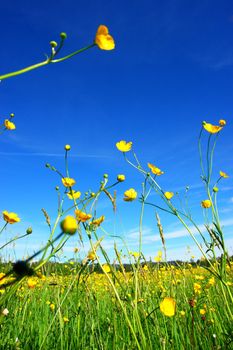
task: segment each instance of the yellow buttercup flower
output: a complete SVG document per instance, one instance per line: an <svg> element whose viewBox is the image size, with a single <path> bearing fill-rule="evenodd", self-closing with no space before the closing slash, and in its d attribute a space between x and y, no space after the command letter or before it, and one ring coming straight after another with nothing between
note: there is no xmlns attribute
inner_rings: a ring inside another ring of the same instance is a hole
<svg viewBox="0 0 233 350"><path fill-rule="evenodd" d="M68 144L66 144L64 148L67 152L68 151L71 149L71 146Z"/></svg>
<svg viewBox="0 0 233 350"><path fill-rule="evenodd" d="M206 310L204 309L200 309L200 313L201 315L205 315L206 314Z"/></svg>
<svg viewBox="0 0 233 350"><path fill-rule="evenodd" d="M161 169L150 163L148 163L148 167L149 167L152 173L158 176L162 175L163 174L164 174L163 170L162 172Z"/></svg>
<svg viewBox="0 0 233 350"><path fill-rule="evenodd" d="M174 193L172 192L165 192L164 195L166 198L166 199L170 200L174 195Z"/></svg>
<svg viewBox="0 0 233 350"><path fill-rule="evenodd" d="M87 259L93 261L96 259L96 253L94 251L90 251L87 256Z"/></svg>
<svg viewBox="0 0 233 350"><path fill-rule="evenodd" d="M63 232L69 234L74 235L78 228L78 225L76 220L73 216L67 215L63 221L62 221L60 225Z"/></svg>
<svg viewBox="0 0 233 350"><path fill-rule="evenodd" d="M210 208L212 205L211 201L207 199L208 200L204 200L201 202L201 206L204 208Z"/></svg>
<svg viewBox="0 0 233 350"><path fill-rule="evenodd" d="M165 297L161 303L160 304L160 311L166 316L167 316L171 317L175 315L176 306L176 302L173 298L169 297Z"/></svg>
<svg viewBox="0 0 233 350"><path fill-rule="evenodd" d="M111 272L111 269L108 264L103 264L102 267L103 271L107 273Z"/></svg>
<svg viewBox="0 0 233 350"><path fill-rule="evenodd" d="M137 197L137 192L132 188L130 188L130 189L124 192L124 201L132 201L136 199Z"/></svg>
<svg viewBox="0 0 233 350"><path fill-rule="evenodd" d="M225 178L229 178L229 175L222 171L219 172L219 173L221 177Z"/></svg>
<svg viewBox="0 0 233 350"><path fill-rule="evenodd" d="M81 194L81 192L79 191L72 190L67 193L68 198L72 200L72 199L76 199L80 198Z"/></svg>
<svg viewBox="0 0 233 350"><path fill-rule="evenodd" d="M100 25L97 30L96 36L95 39L95 43L100 49L105 50L113 50L115 47L115 43L113 38L109 33L109 32L108 28L104 25Z"/></svg>
<svg viewBox="0 0 233 350"><path fill-rule="evenodd" d="M120 173L117 177L117 181L121 182L125 181L125 175L121 174Z"/></svg>
<svg viewBox="0 0 233 350"><path fill-rule="evenodd" d="M12 212L9 213L9 212L5 210L5 211L2 212L3 216L3 218L7 223L12 224L17 223L15 222L20 222L20 219L16 213Z"/></svg>
<svg viewBox="0 0 233 350"><path fill-rule="evenodd" d="M90 214L85 214L87 213L80 211L82 210L77 209L76 211L75 209L76 218L78 222L85 222L91 218L93 216Z"/></svg>
<svg viewBox="0 0 233 350"><path fill-rule="evenodd" d="M103 214L102 216L98 218L93 220L92 223L92 224L96 226L100 226L101 223L105 220L105 216Z"/></svg>
<svg viewBox="0 0 233 350"><path fill-rule="evenodd" d="M64 323L68 323L69 321L70 320L66 317L63 317L63 321Z"/></svg>
<svg viewBox="0 0 233 350"><path fill-rule="evenodd" d="M193 288L194 288L194 292L197 294L200 294L201 293L201 289L202 289L201 285L197 283L194 283Z"/></svg>
<svg viewBox="0 0 233 350"><path fill-rule="evenodd" d="M226 124L226 120L222 119L219 120L219 125L221 126L225 126Z"/></svg>
<svg viewBox="0 0 233 350"><path fill-rule="evenodd" d="M38 283L36 279L35 281L35 278L29 278L27 282L28 287L31 289L35 288L35 287L37 284Z"/></svg>
<svg viewBox="0 0 233 350"><path fill-rule="evenodd" d="M62 180L63 185L66 187L71 187L75 185L76 181L72 178L67 177L63 177Z"/></svg>
<svg viewBox="0 0 233 350"><path fill-rule="evenodd" d="M117 149L122 152L127 152L131 150L132 146L132 142L127 142L123 140L122 140L116 143L116 145Z"/></svg>
<svg viewBox="0 0 233 350"><path fill-rule="evenodd" d="M14 123L9 121L7 118L4 122L4 124L6 128L6 129L11 130L12 130L16 129L16 127Z"/></svg>
<svg viewBox="0 0 233 350"><path fill-rule="evenodd" d="M222 126L214 125L210 124L212 123L206 123L204 120L202 124L203 126L203 128L207 131L212 134L218 133L223 127Z"/></svg>

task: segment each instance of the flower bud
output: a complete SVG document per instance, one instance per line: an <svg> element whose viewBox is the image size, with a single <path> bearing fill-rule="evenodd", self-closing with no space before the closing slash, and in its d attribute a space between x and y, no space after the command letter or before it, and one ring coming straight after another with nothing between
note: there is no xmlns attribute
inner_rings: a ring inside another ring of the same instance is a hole
<svg viewBox="0 0 233 350"><path fill-rule="evenodd" d="M216 187L213 187L213 192L215 192L215 193L219 191L218 187L214 186Z"/></svg>
<svg viewBox="0 0 233 350"><path fill-rule="evenodd" d="M60 33L60 37L63 41L64 40L67 38L67 34L65 32L61 32L63 33Z"/></svg>
<svg viewBox="0 0 233 350"><path fill-rule="evenodd" d="M71 146L68 144L66 144L64 148L67 152L68 151L71 149Z"/></svg>
<svg viewBox="0 0 233 350"><path fill-rule="evenodd" d="M121 182L125 181L125 175L121 174L120 173L117 177L117 181Z"/></svg>
<svg viewBox="0 0 233 350"><path fill-rule="evenodd" d="M32 233L33 229L32 231L32 227L28 227L26 231L26 232L28 235Z"/></svg>
<svg viewBox="0 0 233 350"><path fill-rule="evenodd" d="M50 46L53 48L57 47L57 45L58 45L56 41L50 41Z"/></svg>
<svg viewBox="0 0 233 350"><path fill-rule="evenodd" d="M13 113L11 113L10 116L10 118L14 118L15 114Z"/></svg>

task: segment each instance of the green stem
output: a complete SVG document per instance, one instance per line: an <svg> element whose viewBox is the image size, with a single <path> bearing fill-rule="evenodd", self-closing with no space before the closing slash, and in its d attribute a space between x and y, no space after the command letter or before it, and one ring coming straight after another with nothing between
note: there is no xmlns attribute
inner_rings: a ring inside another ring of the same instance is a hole
<svg viewBox="0 0 233 350"><path fill-rule="evenodd" d="M89 45L70 54L59 59L55 59L55 60L49 58L44 61L41 62L27 67L10 73L5 74L0 76L0 81L7 79L11 77L17 76L25 73L30 71L47 65L51 63L58 63L66 60L80 53L85 51L90 48L94 47L96 44L94 43L90 45Z"/></svg>

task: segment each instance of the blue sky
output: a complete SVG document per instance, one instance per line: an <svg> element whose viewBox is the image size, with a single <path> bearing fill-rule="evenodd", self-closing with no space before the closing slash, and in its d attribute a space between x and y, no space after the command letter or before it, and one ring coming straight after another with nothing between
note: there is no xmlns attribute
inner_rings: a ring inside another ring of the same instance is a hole
<svg viewBox="0 0 233 350"><path fill-rule="evenodd" d="M123 139L133 142L134 149L144 166L150 161L166 171L160 182L164 190L178 191L183 194L186 184L190 186L190 206L198 224L203 224L200 202L206 196L201 186L197 142L201 124L205 120L214 124L220 119L227 119L227 124L219 138L216 151L214 178L221 169L232 175L233 147L232 141L233 113L232 101L233 97L233 6L230 1L188 1L176 0L163 2L155 1L89 1L85 4L74 1L22 1L13 3L5 2L0 3L1 23L1 56L0 75L43 60L49 52L49 41L59 39L59 33L63 31L69 35L60 56L92 43L98 25L103 24L107 25L116 42L116 50L107 52L101 51L96 47L68 61L42 68L20 76L3 81L0 85L1 119L5 119L14 111L17 130L1 135L1 210L18 212L22 223L8 227L0 239L2 243L10 236L24 232L29 225L33 227L33 236L18 243L15 253L18 258L35 249L47 240L48 233L40 208L46 208L54 221L57 201L54 187L60 184L60 179L43 165L47 162L64 171L64 145L68 143L73 147L70 153L70 172L77 182L77 188L84 192L89 189L96 190L103 174L108 172L110 182L114 182L118 173L126 174L126 181L117 187L118 207L115 217L105 197L100 205L97 214L106 214L105 229L110 233L119 235L125 238L131 250L137 250L137 237L140 208L139 203L124 203L121 198L126 189L133 187L140 193L142 177L127 165L115 146L116 142ZM170 216L160 214L167 241L169 258L186 257L186 245L193 246L192 241ZM221 183L219 197L220 212L230 250L233 245L231 238L232 224L233 185L232 176ZM161 248L153 208L147 207L144 221L144 252L147 257L156 255L157 250ZM73 237L64 252L70 256L78 238ZM113 239L105 240L111 256ZM3 255L13 254L9 248ZM194 255L198 256L196 249L192 248Z"/></svg>

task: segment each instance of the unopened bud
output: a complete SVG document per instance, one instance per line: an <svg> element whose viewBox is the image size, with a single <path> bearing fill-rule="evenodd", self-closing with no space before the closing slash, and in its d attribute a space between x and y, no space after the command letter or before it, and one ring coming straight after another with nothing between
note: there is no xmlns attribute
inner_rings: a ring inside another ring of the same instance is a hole
<svg viewBox="0 0 233 350"><path fill-rule="evenodd" d="M63 41L64 40L67 38L67 34L65 32L61 32L63 33L60 33L60 37Z"/></svg>
<svg viewBox="0 0 233 350"><path fill-rule="evenodd" d="M33 232L32 227L28 227L26 231L27 234L29 234L27 235L32 234L32 230Z"/></svg>
<svg viewBox="0 0 233 350"><path fill-rule="evenodd" d="M56 41L50 41L50 46L53 48L57 47L57 45L58 45Z"/></svg>

